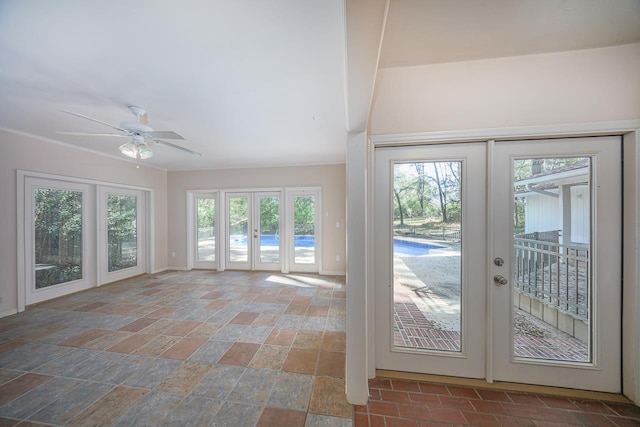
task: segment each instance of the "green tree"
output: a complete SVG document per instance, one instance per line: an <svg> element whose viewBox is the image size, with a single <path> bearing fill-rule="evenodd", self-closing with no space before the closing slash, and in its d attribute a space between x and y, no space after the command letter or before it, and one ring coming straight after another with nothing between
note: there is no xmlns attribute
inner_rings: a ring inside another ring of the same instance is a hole
<svg viewBox="0 0 640 427"><path fill-rule="evenodd" d="M107 232L108 254L108 271L114 271L135 266L137 265L137 197L128 195L114 194L107 195Z"/></svg>
<svg viewBox="0 0 640 427"><path fill-rule="evenodd" d="M313 235L315 232L315 198L312 196L296 196L294 200L294 235Z"/></svg>
<svg viewBox="0 0 640 427"><path fill-rule="evenodd" d="M279 212L280 200L278 197L262 197L260 200L260 229L262 234L270 234L275 235L279 234L280 216Z"/></svg>
<svg viewBox="0 0 640 427"><path fill-rule="evenodd" d="M35 263L41 267L36 268L36 288L41 288L82 278L82 192L66 190L43 188L35 188L34 193L34 221Z"/></svg>

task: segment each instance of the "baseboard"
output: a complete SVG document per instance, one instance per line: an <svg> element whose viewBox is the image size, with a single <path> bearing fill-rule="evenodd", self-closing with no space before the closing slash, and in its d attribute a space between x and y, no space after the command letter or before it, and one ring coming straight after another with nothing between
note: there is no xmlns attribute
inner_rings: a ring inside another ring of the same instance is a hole
<svg viewBox="0 0 640 427"><path fill-rule="evenodd" d="M148 274L156 274L167 271L169 269L165 267L165 268L158 269L154 270Z"/></svg>
<svg viewBox="0 0 640 427"><path fill-rule="evenodd" d="M169 270L180 271L188 271L190 270L186 267L182 266L168 266L167 268L162 271L166 271Z"/></svg>
<svg viewBox="0 0 640 427"><path fill-rule="evenodd" d="M346 272L342 271L328 271L322 270L324 271L320 271L319 274L324 275L342 276L346 276Z"/></svg>
<svg viewBox="0 0 640 427"><path fill-rule="evenodd" d="M0 318L1 318L13 315L18 313L17 308L12 309L6 310L0 312Z"/></svg>

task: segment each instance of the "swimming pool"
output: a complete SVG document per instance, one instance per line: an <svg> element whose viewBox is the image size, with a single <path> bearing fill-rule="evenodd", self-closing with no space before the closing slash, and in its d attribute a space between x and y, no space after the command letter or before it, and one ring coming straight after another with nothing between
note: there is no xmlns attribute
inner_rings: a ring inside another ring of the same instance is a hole
<svg viewBox="0 0 640 427"><path fill-rule="evenodd" d="M394 250L394 254L402 255L415 256L428 255L432 249L439 249L446 248L446 246L431 243L427 243L423 242L398 239L394 238L393 242Z"/></svg>
<svg viewBox="0 0 640 427"><path fill-rule="evenodd" d="M295 247L315 247L315 236L309 236L299 235L294 237L294 243ZM262 235L260 238L260 242L261 246L279 246L279 235ZM230 240L231 246L245 246L247 242L246 236L241 237L239 236L231 236Z"/></svg>

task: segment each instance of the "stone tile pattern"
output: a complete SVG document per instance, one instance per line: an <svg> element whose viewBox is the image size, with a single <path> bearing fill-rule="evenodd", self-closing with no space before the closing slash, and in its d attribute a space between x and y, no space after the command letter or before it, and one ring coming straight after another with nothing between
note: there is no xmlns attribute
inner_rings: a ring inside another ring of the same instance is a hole
<svg viewBox="0 0 640 427"><path fill-rule="evenodd" d="M0 319L0 426L26 425L119 426L145 425L162 426L322 426L353 427L353 411L344 394L345 346L345 277L298 274L192 271L140 276L60 298L28 308L25 312Z"/></svg>
<svg viewBox="0 0 640 427"><path fill-rule="evenodd" d="M369 380L370 400L366 406L355 405L354 427L385 427L468 426L640 426L640 408L633 405L618 404L595 401L581 401L568 398L445 385L432 383L382 379Z"/></svg>

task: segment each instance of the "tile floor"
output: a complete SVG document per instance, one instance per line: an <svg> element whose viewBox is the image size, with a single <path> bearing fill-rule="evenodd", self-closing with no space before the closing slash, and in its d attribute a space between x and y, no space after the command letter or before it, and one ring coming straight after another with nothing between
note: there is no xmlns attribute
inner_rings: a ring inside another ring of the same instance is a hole
<svg viewBox="0 0 640 427"><path fill-rule="evenodd" d="M20 314L0 319L0 426L68 425L75 426L210 426L352 426L353 412L344 395L345 332L345 298L344 277L255 273L190 271L139 277L57 299L31 308Z"/></svg>
<svg viewBox="0 0 640 427"><path fill-rule="evenodd" d="M70 425L75 426L265 426L388 427L446 425L503 426L519 425L534 426L640 426L640 409L636 406L407 381L376 379L370 381L370 403L353 408L344 397L345 323L345 290L343 277L257 273L190 271L140 277L72 295L33 307L23 313L0 319L0 426Z"/></svg>
<svg viewBox="0 0 640 427"><path fill-rule="evenodd" d="M375 379L369 381L370 399L366 406L355 405L354 423L356 427L416 427L439 426L542 426L548 427L575 426L640 426L640 407L628 404L578 400L569 398L467 387L401 380Z"/></svg>

